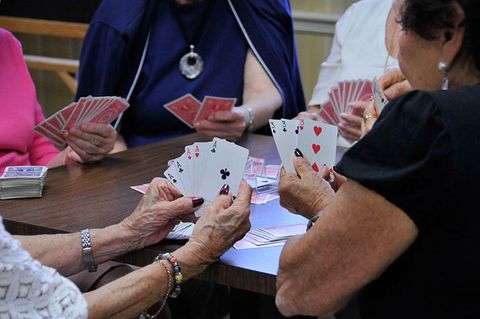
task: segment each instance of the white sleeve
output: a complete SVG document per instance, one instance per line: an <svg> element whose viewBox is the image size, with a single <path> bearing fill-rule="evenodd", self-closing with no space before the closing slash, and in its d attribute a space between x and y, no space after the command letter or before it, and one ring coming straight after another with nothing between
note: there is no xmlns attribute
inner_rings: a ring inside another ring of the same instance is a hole
<svg viewBox="0 0 480 319"><path fill-rule="evenodd" d="M348 27L351 14L351 6L336 23L334 36L330 52L326 60L321 64L319 74L316 85L313 92L312 97L308 105L315 105L320 104L328 100L328 93L330 89L338 83L342 65L342 45L345 38Z"/></svg>
<svg viewBox="0 0 480 319"><path fill-rule="evenodd" d="M31 257L21 246L20 242L14 239L4 228L2 219L0 217L0 318L47 318L84 319L88 317L88 310L86 302L78 288L70 281L59 274L56 270L42 265Z"/></svg>

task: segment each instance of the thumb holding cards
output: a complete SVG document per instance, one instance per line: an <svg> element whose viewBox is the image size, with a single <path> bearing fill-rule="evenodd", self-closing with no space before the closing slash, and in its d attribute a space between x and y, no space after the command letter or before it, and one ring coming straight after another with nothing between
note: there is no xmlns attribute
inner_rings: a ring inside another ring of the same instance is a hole
<svg viewBox="0 0 480 319"><path fill-rule="evenodd" d="M309 219L314 216L331 202L334 195L334 191L327 182L312 169L309 163L297 149L293 160L296 173L287 173L282 167L278 189L280 197L280 202L281 206L292 212L299 214Z"/></svg>
<svg viewBox="0 0 480 319"><path fill-rule="evenodd" d="M198 256L203 258L202 263L207 265L216 260L237 241L243 237L250 228L250 223L249 219L250 213L250 200L252 191L249 185L245 181L241 181L237 196L232 204L232 195L229 186L225 184L221 189L215 202L208 208L206 212L198 221L195 226L188 244L184 247L188 247L197 250L193 255Z"/></svg>

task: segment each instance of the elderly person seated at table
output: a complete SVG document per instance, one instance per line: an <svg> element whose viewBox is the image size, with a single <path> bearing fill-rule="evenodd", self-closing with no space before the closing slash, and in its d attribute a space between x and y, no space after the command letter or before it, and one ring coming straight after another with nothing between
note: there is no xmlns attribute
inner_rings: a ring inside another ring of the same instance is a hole
<svg viewBox="0 0 480 319"><path fill-rule="evenodd" d="M93 270L96 265L121 254L159 242L170 232L179 220L194 220L193 211L204 201L200 198L183 197L168 181L161 179L154 179L147 192L131 215L119 223L102 229L85 230L80 233L36 236L11 236L0 223L0 275L2 279L0 299L0 318L131 318L137 315L160 299L163 307L168 295L178 295L181 290L181 283L201 272L224 252L249 229L249 211L251 190L245 182L241 184L237 198L233 204L228 185L224 185L220 191L218 198L196 224L190 239L185 245L172 253L160 254L153 264L144 267L82 296L77 287L62 275L69 275L86 268ZM148 314L144 314L144 318L153 318Z"/></svg>
<svg viewBox="0 0 480 319"><path fill-rule="evenodd" d="M122 120L118 145L132 147L198 131L208 137L219 137L237 141L245 132L258 129L265 125L272 116L291 118L305 108L305 104L297 60L289 0L272 1L266 0L173 0L163 1L141 0L104 0L100 5L91 23L82 49L77 97L89 95L116 95L130 98L131 107L125 113ZM234 107L232 111L218 111L205 120L193 122L196 112L191 105L182 105L181 120L165 109L164 105L189 93L201 101L207 96L236 98L238 107ZM185 121L192 125L193 129L185 125Z"/></svg>
<svg viewBox="0 0 480 319"><path fill-rule="evenodd" d="M277 305L284 315L302 314L317 315L336 312L359 290L359 306L362 319L383 318L477 318L480 295L480 254L477 248L480 243L479 190L477 186L480 175L478 160L480 153L480 139L477 135L480 116L480 2L476 0L404 0L399 19L403 29L399 39L399 61L401 70L414 90L392 101L387 105L370 132L346 153L335 169L347 178L335 193L329 184L314 173L306 161L300 157L295 158L296 174L282 173L280 185L281 203L290 210L312 219L313 225L305 235L288 241L282 253L277 280Z"/></svg>
<svg viewBox="0 0 480 319"><path fill-rule="evenodd" d="M20 43L14 37L10 32L0 28L0 175L7 166L36 165L47 165L51 167L62 165L68 162L87 162L98 161L113 149L116 137L116 133L110 125L90 123L83 124L79 127L73 127L68 131L64 133L69 146L61 152L46 138L35 133L32 128L44 120L44 116L40 105L37 100L35 87L30 76L24 60Z"/></svg>

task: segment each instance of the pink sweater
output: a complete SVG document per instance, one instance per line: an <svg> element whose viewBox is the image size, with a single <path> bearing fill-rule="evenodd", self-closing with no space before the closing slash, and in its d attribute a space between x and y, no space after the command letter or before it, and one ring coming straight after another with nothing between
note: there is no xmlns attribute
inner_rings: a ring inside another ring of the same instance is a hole
<svg viewBox="0 0 480 319"><path fill-rule="evenodd" d="M52 143L47 139L35 133L32 129L35 125L43 120L44 116L37 100L35 87L29 74L24 60L20 43L14 37L10 32L0 29L0 172L2 174L6 166L21 165L45 165L59 152Z"/></svg>

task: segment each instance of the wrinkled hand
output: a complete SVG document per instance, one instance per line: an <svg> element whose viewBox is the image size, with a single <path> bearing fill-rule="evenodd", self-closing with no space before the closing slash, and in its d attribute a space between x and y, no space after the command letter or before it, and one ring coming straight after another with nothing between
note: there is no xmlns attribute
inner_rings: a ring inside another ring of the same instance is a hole
<svg viewBox="0 0 480 319"><path fill-rule="evenodd" d="M195 220L193 213L195 210L194 203L201 204L204 200L185 197L168 181L162 178L155 178L151 182L147 192L142 198L131 215L126 218L120 223L121 229L128 234L126 238L135 238L135 245L137 249L154 244L165 238L166 236L180 220Z"/></svg>
<svg viewBox="0 0 480 319"><path fill-rule="evenodd" d="M231 141L238 141L246 130L246 125L245 120L246 116L245 112L239 107L235 107L230 111L218 111L214 113L206 120L194 123L194 128L203 135L209 138L217 137L220 138L224 138Z"/></svg>
<svg viewBox="0 0 480 319"><path fill-rule="evenodd" d="M89 163L101 160L106 155L113 149L117 136L116 132L111 125L92 123L84 123L78 128L74 127L64 134L69 145L69 149L67 149L67 161L74 161L82 163Z"/></svg>
<svg viewBox="0 0 480 319"><path fill-rule="evenodd" d="M388 71L377 79L380 86L384 91L385 96L391 101L397 97L412 90L412 88L409 82L405 77L399 68L395 68Z"/></svg>
<svg viewBox="0 0 480 319"><path fill-rule="evenodd" d="M350 113L340 113L340 121L338 127L340 134L349 140L356 141L360 139L362 135L362 130L361 130L363 118L363 114L365 109L369 105L370 101L362 101L360 100L349 104L352 110Z"/></svg>
<svg viewBox="0 0 480 319"><path fill-rule="evenodd" d="M280 202L281 206L292 212L299 214L309 219L316 215L320 211L330 204L334 196L334 191L325 179L315 173L306 159L299 157L294 157L294 164L297 174L292 173L288 173L282 168L280 177L279 188Z"/></svg>
<svg viewBox="0 0 480 319"><path fill-rule="evenodd" d="M207 209L205 214L197 221L189 241L182 249L184 253L176 257L191 265L195 265L202 269L214 262L237 241L241 239L250 228L250 223L249 218L250 212L251 188L246 182L242 181L239 190L238 195L232 205L232 197L231 193L219 195L214 203Z"/></svg>

